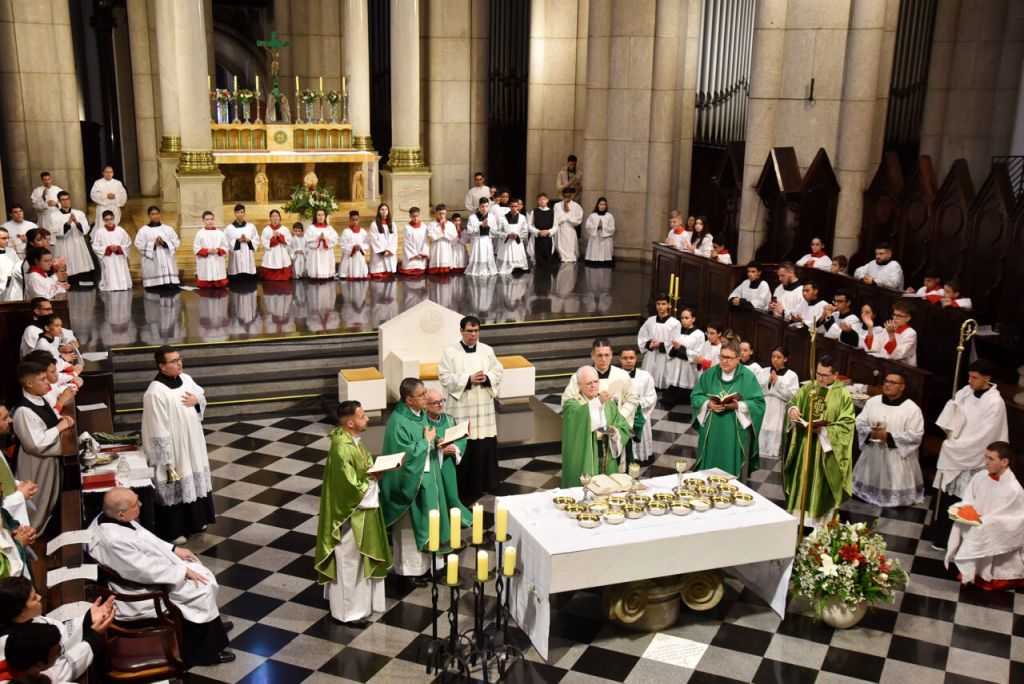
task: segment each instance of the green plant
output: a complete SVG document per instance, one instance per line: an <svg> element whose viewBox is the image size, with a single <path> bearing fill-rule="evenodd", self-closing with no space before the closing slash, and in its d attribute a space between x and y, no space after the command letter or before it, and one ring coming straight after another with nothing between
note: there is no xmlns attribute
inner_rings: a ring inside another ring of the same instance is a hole
<svg viewBox="0 0 1024 684"><path fill-rule="evenodd" d="M316 102L319 97L319 93L316 91L310 89L306 89L299 92L299 98L302 103L307 104L312 104Z"/></svg>
<svg viewBox="0 0 1024 684"><path fill-rule="evenodd" d="M255 94L252 90L246 89L240 89L237 94L238 99L244 102L248 102L254 100Z"/></svg>
<svg viewBox="0 0 1024 684"><path fill-rule="evenodd" d="M310 187L302 185L295 185L292 189L288 202L284 205L283 210L288 213L297 214L306 219L312 219L318 210L324 210L328 217L337 210L338 204L335 197L328 189L318 185Z"/></svg>

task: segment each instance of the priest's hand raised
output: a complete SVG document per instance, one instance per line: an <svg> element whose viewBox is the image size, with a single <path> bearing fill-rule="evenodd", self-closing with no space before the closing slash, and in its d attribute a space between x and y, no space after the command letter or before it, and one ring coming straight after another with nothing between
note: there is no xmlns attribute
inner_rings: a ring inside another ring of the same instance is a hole
<svg viewBox="0 0 1024 684"><path fill-rule="evenodd" d="M196 562L197 560L196 556L188 549L180 546L176 546L173 551L175 555L183 560L192 562Z"/></svg>

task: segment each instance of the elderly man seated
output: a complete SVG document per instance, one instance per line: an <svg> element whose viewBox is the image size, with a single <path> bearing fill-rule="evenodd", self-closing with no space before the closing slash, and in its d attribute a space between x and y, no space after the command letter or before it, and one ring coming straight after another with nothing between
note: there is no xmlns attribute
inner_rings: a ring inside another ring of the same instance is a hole
<svg viewBox="0 0 1024 684"><path fill-rule="evenodd" d="M181 611L183 617L181 650L184 661L189 666L225 663L235 660L235 654L227 649L231 623L222 621L217 604L218 585L212 572L203 566L189 550L162 540L138 524L141 505L137 495L129 489L117 487L110 490L104 496L103 511L89 526L92 536L88 548L89 554L99 563L111 569L124 579L147 585L167 585L171 602ZM152 603L147 601L117 604L118 619L127 620L153 617ZM111 589L120 594L139 593L139 590L111 584Z"/></svg>

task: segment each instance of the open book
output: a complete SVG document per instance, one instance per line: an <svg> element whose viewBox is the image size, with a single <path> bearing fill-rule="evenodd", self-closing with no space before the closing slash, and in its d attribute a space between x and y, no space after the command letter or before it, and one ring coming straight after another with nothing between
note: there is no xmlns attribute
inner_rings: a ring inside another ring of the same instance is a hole
<svg viewBox="0 0 1024 684"><path fill-rule="evenodd" d="M382 455L375 458L372 466L367 471L368 474L378 473L401 468L404 462L405 452L401 452L396 454L386 455Z"/></svg>
<svg viewBox="0 0 1024 684"><path fill-rule="evenodd" d="M622 473L615 473L613 474L599 474L594 476L587 487L590 491L597 495L606 495L621 492L629 491L632 481L628 474ZM645 485L638 483L637 489L646 489Z"/></svg>
<svg viewBox="0 0 1024 684"><path fill-rule="evenodd" d="M470 429L470 421L463 421L452 426L447 429L439 442L438 447L442 448L457 441L468 437Z"/></svg>
<svg viewBox="0 0 1024 684"><path fill-rule="evenodd" d="M741 393L735 392L727 394L723 392L716 395L710 395L708 401L714 404L727 404L734 401L738 402L743 400Z"/></svg>

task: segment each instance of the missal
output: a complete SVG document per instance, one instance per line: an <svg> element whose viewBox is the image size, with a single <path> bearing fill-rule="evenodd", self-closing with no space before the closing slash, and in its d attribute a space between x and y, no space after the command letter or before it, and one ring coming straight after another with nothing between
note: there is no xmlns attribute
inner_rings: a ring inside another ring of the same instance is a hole
<svg viewBox="0 0 1024 684"><path fill-rule="evenodd" d="M404 462L405 452L395 453L397 454L386 455L382 455L375 458L372 466L367 470L367 474L371 474L394 470L401 468Z"/></svg>
<svg viewBox="0 0 1024 684"><path fill-rule="evenodd" d="M448 428L438 444L438 447L442 448L469 436L470 426L470 421L463 421Z"/></svg>
<svg viewBox="0 0 1024 684"><path fill-rule="evenodd" d="M711 395L708 400L714 404L725 404L742 401L742 394L735 392L727 394L723 392L717 395Z"/></svg>

